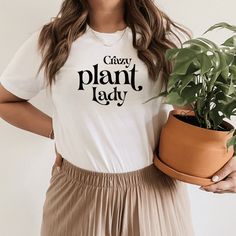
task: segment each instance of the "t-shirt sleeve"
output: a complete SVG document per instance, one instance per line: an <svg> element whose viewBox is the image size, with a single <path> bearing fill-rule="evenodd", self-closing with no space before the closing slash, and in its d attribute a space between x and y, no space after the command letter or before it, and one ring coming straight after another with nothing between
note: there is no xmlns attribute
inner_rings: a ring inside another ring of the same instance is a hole
<svg viewBox="0 0 236 236"><path fill-rule="evenodd" d="M37 30L30 35L17 50L7 66L3 72L0 77L0 82L5 89L17 96L21 98L29 100L34 96L41 90L45 88L45 83L43 73L43 67L37 76L37 72L42 60L41 54L37 49L37 42L40 31L41 30Z"/></svg>

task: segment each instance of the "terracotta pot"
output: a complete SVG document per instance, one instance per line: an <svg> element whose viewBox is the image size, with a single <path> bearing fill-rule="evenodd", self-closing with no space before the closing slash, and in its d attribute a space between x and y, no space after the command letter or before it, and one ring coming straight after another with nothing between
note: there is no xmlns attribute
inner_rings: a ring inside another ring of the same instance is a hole
<svg viewBox="0 0 236 236"><path fill-rule="evenodd" d="M225 121L222 122L222 125L229 130L227 131L211 130L194 125L181 120L174 116L176 114L184 114L190 116L194 116L194 111L186 110L171 110L169 113L168 119L164 126L162 127L158 145L158 152L154 156L154 162L155 166L168 175L179 180L189 183L203 186L214 183L211 178L215 172L216 172L233 156L234 152L233 146L230 146L227 153L226 141L233 136L233 132L229 131L235 128L232 125Z"/></svg>

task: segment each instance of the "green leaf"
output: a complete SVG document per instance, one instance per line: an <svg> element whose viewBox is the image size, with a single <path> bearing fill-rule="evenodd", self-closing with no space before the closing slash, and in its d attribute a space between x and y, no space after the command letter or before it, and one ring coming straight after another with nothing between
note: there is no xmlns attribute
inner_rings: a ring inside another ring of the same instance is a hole
<svg viewBox="0 0 236 236"><path fill-rule="evenodd" d="M186 74L186 72L188 69L191 63L191 61L187 61L185 62L176 62L175 66L174 64L174 69L173 69L175 74L182 75Z"/></svg>
<svg viewBox="0 0 236 236"><path fill-rule="evenodd" d="M218 91L220 89L225 96L229 95L228 96L236 93L236 90L232 79L231 78L230 84L226 84L219 81L216 82L215 85L217 88ZM224 96L222 100L224 100L227 98L225 97ZM218 94L217 96L219 96Z"/></svg>
<svg viewBox="0 0 236 236"><path fill-rule="evenodd" d="M181 85L179 86L180 92L181 95L183 90L191 81L194 81L195 77L193 74L188 74L184 76L181 78Z"/></svg>
<svg viewBox="0 0 236 236"><path fill-rule="evenodd" d="M176 58L177 61L181 62L185 62L189 60L191 60L196 57L196 55L199 53L191 49L187 48L182 48L178 54Z"/></svg>
<svg viewBox="0 0 236 236"><path fill-rule="evenodd" d="M224 79L225 77L225 80L227 80L229 71L226 59L226 55L222 52L219 50L214 51L216 52L217 59L216 60L217 65L216 66L213 71L214 73L218 72L222 72L221 74Z"/></svg>
<svg viewBox="0 0 236 236"><path fill-rule="evenodd" d="M177 74L171 74L169 77L167 85L167 91L170 92L170 91L175 85L178 81L180 81L182 76Z"/></svg>
<svg viewBox="0 0 236 236"><path fill-rule="evenodd" d="M211 78L209 84L209 91L212 91L213 88L216 82L216 81L220 75L221 73L221 71L217 71L212 74L214 75L211 75Z"/></svg>
<svg viewBox="0 0 236 236"><path fill-rule="evenodd" d="M165 58L168 60L172 60L175 59L181 49L177 48L170 48L172 49L167 49L165 54Z"/></svg>
<svg viewBox="0 0 236 236"><path fill-rule="evenodd" d="M232 114L236 114L236 100L232 100L232 101L226 104L223 102L224 106L222 110L223 110L223 112L228 119L230 119L230 118Z"/></svg>
<svg viewBox="0 0 236 236"><path fill-rule="evenodd" d="M236 32L236 26L228 24L229 23L224 22L220 22L216 24L215 24L206 30L203 34L207 34L206 33L215 29L220 28L220 29L223 28L228 29L234 32Z"/></svg>
<svg viewBox="0 0 236 236"><path fill-rule="evenodd" d="M229 86L228 95L235 94L236 92L236 90L234 86L235 86L233 82L233 76L231 76L230 85Z"/></svg>
<svg viewBox="0 0 236 236"><path fill-rule="evenodd" d="M175 63L172 74L185 74L190 65L195 57L196 57L197 53L193 50L188 48L183 48L178 54L175 60Z"/></svg>
<svg viewBox="0 0 236 236"><path fill-rule="evenodd" d="M227 96L227 92L226 94L224 90L228 91L223 87L223 90L222 88L217 86L218 87L214 90L218 91L215 93L215 99L217 102L226 101L227 101L228 97Z"/></svg>
<svg viewBox="0 0 236 236"><path fill-rule="evenodd" d="M235 65L231 65L229 68L229 72L231 73L232 79L234 81L236 81L236 66Z"/></svg>
<svg viewBox="0 0 236 236"><path fill-rule="evenodd" d="M168 104L170 104L178 106L182 106L186 105L186 101L177 93L179 92L174 92L176 91L169 93L166 98L165 102Z"/></svg>
<svg viewBox="0 0 236 236"><path fill-rule="evenodd" d="M215 84L218 88L219 89L226 95L228 94L229 86L225 84L220 82L216 82Z"/></svg>
<svg viewBox="0 0 236 236"><path fill-rule="evenodd" d="M210 46L211 49L218 49L220 48L216 45L218 44L216 44L212 41L205 38L199 37L199 40L201 40Z"/></svg>
<svg viewBox="0 0 236 236"><path fill-rule="evenodd" d="M197 99L196 95L202 87L202 83L196 84L195 84L191 81L189 86L183 89L182 94L181 92L181 97L186 101L187 101L188 104L191 103Z"/></svg>
<svg viewBox="0 0 236 236"><path fill-rule="evenodd" d="M201 66L201 75L205 74L207 72L211 69L212 65L212 63L208 56L206 54L202 53L198 55L198 60Z"/></svg>
<svg viewBox="0 0 236 236"><path fill-rule="evenodd" d="M191 74L200 73L200 66L201 66L198 60L197 59L197 58L193 60L191 64L190 64L186 73L187 74Z"/></svg>
<svg viewBox="0 0 236 236"><path fill-rule="evenodd" d="M195 44L189 44L189 48L197 52L197 53L201 53L205 51L205 48Z"/></svg>
<svg viewBox="0 0 236 236"><path fill-rule="evenodd" d="M224 81L227 81L229 77L229 71L228 67L225 67L221 72L222 77L226 80Z"/></svg>
<svg viewBox="0 0 236 236"><path fill-rule="evenodd" d="M224 115L219 115L219 107L218 109L217 104L214 109L213 107L213 109L209 111L209 116L210 118L213 122L214 129L216 130L217 128L222 122L224 118Z"/></svg>
<svg viewBox="0 0 236 236"><path fill-rule="evenodd" d="M206 102L205 104L206 99L205 97L199 96L196 101L196 106L198 115L201 117L203 116L203 112L205 108L206 104Z"/></svg>
<svg viewBox="0 0 236 236"><path fill-rule="evenodd" d="M201 40L199 39L201 38L197 38L195 39L191 39L184 42L183 45L187 45L194 46L201 48L201 52L199 49L200 54L202 51L210 50L211 48L208 44Z"/></svg>
<svg viewBox="0 0 236 236"><path fill-rule="evenodd" d="M220 45L231 47L236 47L236 35L233 36L228 39L222 44Z"/></svg>
<svg viewBox="0 0 236 236"><path fill-rule="evenodd" d="M232 64L234 60L234 54L225 52L226 63L228 66L232 65Z"/></svg>

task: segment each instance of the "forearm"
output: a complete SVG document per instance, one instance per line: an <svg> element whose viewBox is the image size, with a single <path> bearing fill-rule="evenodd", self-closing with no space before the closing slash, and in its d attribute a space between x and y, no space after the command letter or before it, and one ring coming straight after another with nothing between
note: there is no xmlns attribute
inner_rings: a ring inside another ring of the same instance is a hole
<svg viewBox="0 0 236 236"><path fill-rule="evenodd" d="M48 137L50 132L52 128L52 118L38 109L30 103L28 102L8 102L6 103L0 103L0 118L13 125L24 130L29 131L42 136L47 137Z"/></svg>

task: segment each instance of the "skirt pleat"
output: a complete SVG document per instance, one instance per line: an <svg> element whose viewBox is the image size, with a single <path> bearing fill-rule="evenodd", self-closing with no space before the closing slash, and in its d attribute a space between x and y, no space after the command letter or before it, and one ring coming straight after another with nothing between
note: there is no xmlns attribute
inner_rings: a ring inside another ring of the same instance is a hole
<svg viewBox="0 0 236 236"><path fill-rule="evenodd" d="M185 183L171 178L156 168L153 164L136 171L121 173L106 173L87 170L78 167L63 158L61 170L58 172L54 163L51 172L51 177L49 186L46 192L41 225L40 236L195 236L192 223L190 203Z"/></svg>

